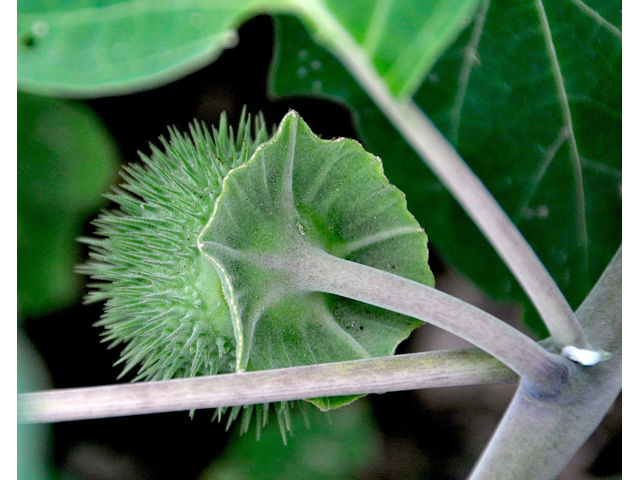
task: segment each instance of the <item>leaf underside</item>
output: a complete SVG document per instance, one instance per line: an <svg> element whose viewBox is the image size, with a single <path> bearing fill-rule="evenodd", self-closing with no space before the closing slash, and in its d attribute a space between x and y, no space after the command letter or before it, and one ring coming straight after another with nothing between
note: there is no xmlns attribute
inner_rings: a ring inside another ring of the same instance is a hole
<svg viewBox="0 0 640 480"><path fill-rule="evenodd" d="M346 139L328 141L317 138L295 112L290 112L285 118L274 138L259 148L250 161L232 171L226 178L212 218L199 240L201 250L214 261L223 281L223 288L232 313L237 343L237 371L261 370L391 355L399 343L422 322L407 317L340 297L308 290L293 282L300 264L297 260L307 248L320 250L342 258L388 271L433 286L433 277L427 265L426 235L407 210L404 195L387 181L383 174L380 160L364 151L356 142ZM357 397L314 399L313 404L325 409L347 403Z"/></svg>

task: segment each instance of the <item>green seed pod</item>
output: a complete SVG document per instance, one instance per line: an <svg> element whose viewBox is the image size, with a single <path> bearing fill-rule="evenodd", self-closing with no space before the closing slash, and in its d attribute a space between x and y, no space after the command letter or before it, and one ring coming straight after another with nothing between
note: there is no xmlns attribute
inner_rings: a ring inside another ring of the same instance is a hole
<svg viewBox="0 0 640 480"><path fill-rule="evenodd" d="M315 136L295 112L289 112L270 141L261 116L254 124L243 115L236 137L223 116L218 130L210 134L204 126L192 126L190 138L171 129L169 142L162 140L164 152L154 147L151 158L142 157L143 165L126 166L122 175L126 182L108 195L120 208L103 213L95 222L98 238L81 239L92 247L92 260L78 270L96 280L87 301L106 301L104 317L97 324L106 328L105 339L115 345L126 342L120 362L125 364L123 374L139 365L137 378L150 380L278 368L358 359L392 354L397 346L421 321L326 292L320 283L308 283L310 265L331 265L323 271L336 273L341 261L357 262L433 286L433 277L427 265L427 236L407 210L405 196L385 179L380 160L367 152L354 140L325 141ZM357 396L308 399L324 411L352 402ZM259 432L268 415L268 406L246 406L241 430L246 431L253 410L257 411ZM282 402L275 408L283 434L288 428L290 402ZM231 409L230 422L239 414L240 407Z"/></svg>
<svg viewBox="0 0 640 480"><path fill-rule="evenodd" d="M262 117L257 117L252 130L251 120L243 114L236 136L227 124L226 117L222 116L219 129L211 135L206 127L196 124L191 127L190 138L170 128L169 142L161 139L164 152L153 146L151 159L141 155L143 163L125 166L121 175L126 182L105 196L119 205L119 209L102 213L94 223L101 238L81 238L92 247L91 261L77 270L101 282L90 285L95 289L87 295L87 302L106 301L104 316L96 325L106 327L105 340L113 346L126 342L120 362L125 364L121 376L139 365L137 379L154 380L235 372L235 340L228 307L215 268L197 249L196 240L211 215L225 176L231 169L246 162L258 146L269 138Z"/></svg>

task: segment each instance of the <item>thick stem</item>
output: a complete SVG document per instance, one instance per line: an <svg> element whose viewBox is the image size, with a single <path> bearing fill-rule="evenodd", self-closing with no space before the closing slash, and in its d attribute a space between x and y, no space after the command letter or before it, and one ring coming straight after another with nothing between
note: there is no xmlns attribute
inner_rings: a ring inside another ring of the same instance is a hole
<svg viewBox="0 0 640 480"><path fill-rule="evenodd" d="M554 390L556 381L562 381L566 373L566 369L558 357L543 348L529 337L484 311L426 285L377 269L333 256L319 249L311 247L295 254L295 265L289 265L286 259L281 266L294 276L294 281L298 287L342 296L407 315L442 328L472 343L494 356L530 382L542 389Z"/></svg>
<svg viewBox="0 0 640 480"><path fill-rule="evenodd" d="M566 361L569 366L570 376L556 396L547 397L523 381L498 429L470 477L474 480L542 480L555 478L597 427L622 389L622 257L620 248L592 291L576 312L595 347L611 353L611 359L588 368Z"/></svg>
<svg viewBox="0 0 640 480"><path fill-rule="evenodd" d="M402 103L394 97L361 48L319 1L297 2L300 13L310 25L315 27L318 41L326 45L341 61L386 116L421 158L433 171L466 211L496 250L523 288L535 306L559 349L571 344L584 349L588 347L584 333L573 312L562 293L525 239L489 192L444 137L417 106L411 101Z"/></svg>
<svg viewBox="0 0 640 480"><path fill-rule="evenodd" d="M328 396L378 393L425 388L471 385L515 383L518 379L517 375L493 357L475 348L394 356L338 363L185 379L97 387L53 390L18 395L18 423L40 423L99 418L262 403Z"/></svg>

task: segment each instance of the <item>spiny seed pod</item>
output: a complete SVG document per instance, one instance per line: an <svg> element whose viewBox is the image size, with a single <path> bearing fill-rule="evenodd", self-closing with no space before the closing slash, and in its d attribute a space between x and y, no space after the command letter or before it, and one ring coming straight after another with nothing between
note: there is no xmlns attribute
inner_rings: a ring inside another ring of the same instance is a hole
<svg viewBox="0 0 640 480"><path fill-rule="evenodd" d="M104 317L96 324L106 328L105 340L113 346L126 342L119 363L125 363L121 376L140 364L136 379L154 380L231 372L235 371L235 342L229 312L215 268L197 250L196 239L212 214L215 202L220 193L223 179L230 170L246 162L260 144L269 139L262 116L256 119L252 136L251 121L243 112L237 134L227 124L225 115L221 117L220 128L211 135L204 125L194 124L190 129L191 139L171 128L169 141L161 139L165 152L153 146L151 159L141 154L143 163L123 167L122 177L126 182L105 196L119 205L119 209L102 213L94 223L101 238L82 238L81 242L91 245L91 261L77 270L101 282L90 285L94 290L87 295L87 302L106 301Z"/></svg>
<svg viewBox="0 0 640 480"><path fill-rule="evenodd" d="M105 312L98 325L106 328L105 339L113 346L125 343L120 362L125 364L122 375L139 365L136 379L154 380L286 367L390 355L420 321L319 290L299 279L305 278L303 259L321 262L328 258L357 262L433 286L433 277L427 265L426 235L406 209L405 196L384 178L380 160L367 152L354 140L325 141L315 136L295 112L289 112L270 141L261 116L253 124L243 113L236 136L222 116L219 129L210 134L206 128L197 124L191 127L190 138L171 128L169 142L161 139L164 151L152 147L152 158L142 156L143 164L126 166L122 175L125 182L108 195L120 208L102 213L95 222L98 238L82 238L91 248L91 260L78 270L96 281L87 297L88 302L106 301ZM269 405L246 406L241 430L246 431L253 411L258 412L257 433L268 417ZM325 411L352 402L357 396L311 399L307 400ZM289 402L282 402L275 408L284 438L289 426ZM229 423L239 414L240 406L232 408ZM219 419L225 409L216 412Z"/></svg>

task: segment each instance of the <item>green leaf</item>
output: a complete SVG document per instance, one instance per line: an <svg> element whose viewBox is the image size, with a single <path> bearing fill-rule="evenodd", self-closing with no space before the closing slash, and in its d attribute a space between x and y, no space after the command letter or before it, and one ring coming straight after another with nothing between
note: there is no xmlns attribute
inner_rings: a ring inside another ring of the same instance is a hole
<svg viewBox="0 0 640 480"><path fill-rule="evenodd" d="M600 13L579 2L530 2L513 7L496 1L483 5L476 19L434 67L414 99L446 134L526 236L574 308L583 299L621 242L621 47L615 1L594 5ZM355 121L368 147L385 161L385 170L391 181L406 193L409 208L428 231L441 254L496 298L529 302L483 236L338 61L314 42L295 19L278 16L278 50L271 82L276 95L314 95L345 102L353 109ZM529 305L524 319L542 336L546 331ZM324 68L313 70L307 66L320 63ZM310 73L303 77L294 73L303 69Z"/></svg>
<svg viewBox="0 0 640 480"><path fill-rule="evenodd" d="M346 2L341 0L301 1L298 15L314 32L314 40L333 51L347 51L351 58L365 56L393 93L399 97L410 97L419 86L424 76L447 47L468 23L479 4L479 0L459 0L455 2L444 0L378 0L374 2L363 0Z"/></svg>
<svg viewBox="0 0 640 480"><path fill-rule="evenodd" d="M306 480L322 480L359 478L363 470L374 463L379 449L376 439L375 423L367 403L361 400L345 408L330 412L329 419L315 415L306 415L298 409L293 410L290 418L292 433L287 445L283 444L277 424L271 422L262 429L259 442L251 435L235 436L220 458L210 465L202 476L203 480L209 479L242 480L296 480L302 478Z"/></svg>
<svg viewBox="0 0 640 480"><path fill-rule="evenodd" d="M109 134L92 111L80 104L18 93L18 300L21 313L27 316L37 316L67 306L77 300L81 293L81 278L73 273L73 267L80 259L80 249L74 238L81 234L83 221L103 203L99 196L113 179L117 162L117 155Z"/></svg>
<svg viewBox="0 0 640 480"><path fill-rule="evenodd" d="M411 95L420 84L425 74L469 20L480 0L461 0L454 2L443 0L364 1L350 2L331 0L252 0L213 2L201 0L146 0L75 2L23 1L18 3L18 85L21 90L48 95L95 96L110 95L158 86L188 74L215 59L223 49L233 45L236 40L236 27L253 14L285 11L297 14L316 30L319 38L332 48L343 37L353 44L350 48L361 49L393 91L400 96Z"/></svg>
<svg viewBox="0 0 640 480"><path fill-rule="evenodd" d="M427 263L426 235L406 209L404 195L386 181L378 158L364 151L357 142L346 139L330 141L318 139L295 112L290 112L282 122L274 138L260 147L249 162L231 171L226 177L211 220L198 239L199 247L216 265L231 312L237 346L237 371L270 369L389 355L421 322L398 314L343 298L314 291L298 281L305 259L314 258L321 252L390 272L432 286L433 278ZM321 409L332 408L352 400L352 398L313 400Z"/></svg>
<svg viewBox="0 0 640 480"><path fill-rule="evenodd" d="M219 55L220 51L236 42L235 28L251 9L262 2L254 0L215 2L199 1L116 0L88 2L45 1L20 1L18 7L18 86L21 90L48 95L99 96L149 88L175 80L209 63ZM270 0L272 5L282 3L275 0Z"/></svg>
<svg viewBox="0 0 640 480"><path fill-rule="evenodd" d="M531 244L564 293L573 308L577 308L593 286L621 243L622 202L621 197L621 131L622 123L620 1L590 2L592 8L579 1L536 1L521 2L516 9L508 2L493 1L482 9L474 24L438 63L416 96L416 100L443 131L496 198ZM448 230L442 241L448 242L472 232L459 221L461 214L452 218L454 227ZM490 268L489 263L466 261L464 269L476 279ZM509 283L502 281L496 285L508 291ZM513 37L513 31L523 34L518 38Z"/></svg>

